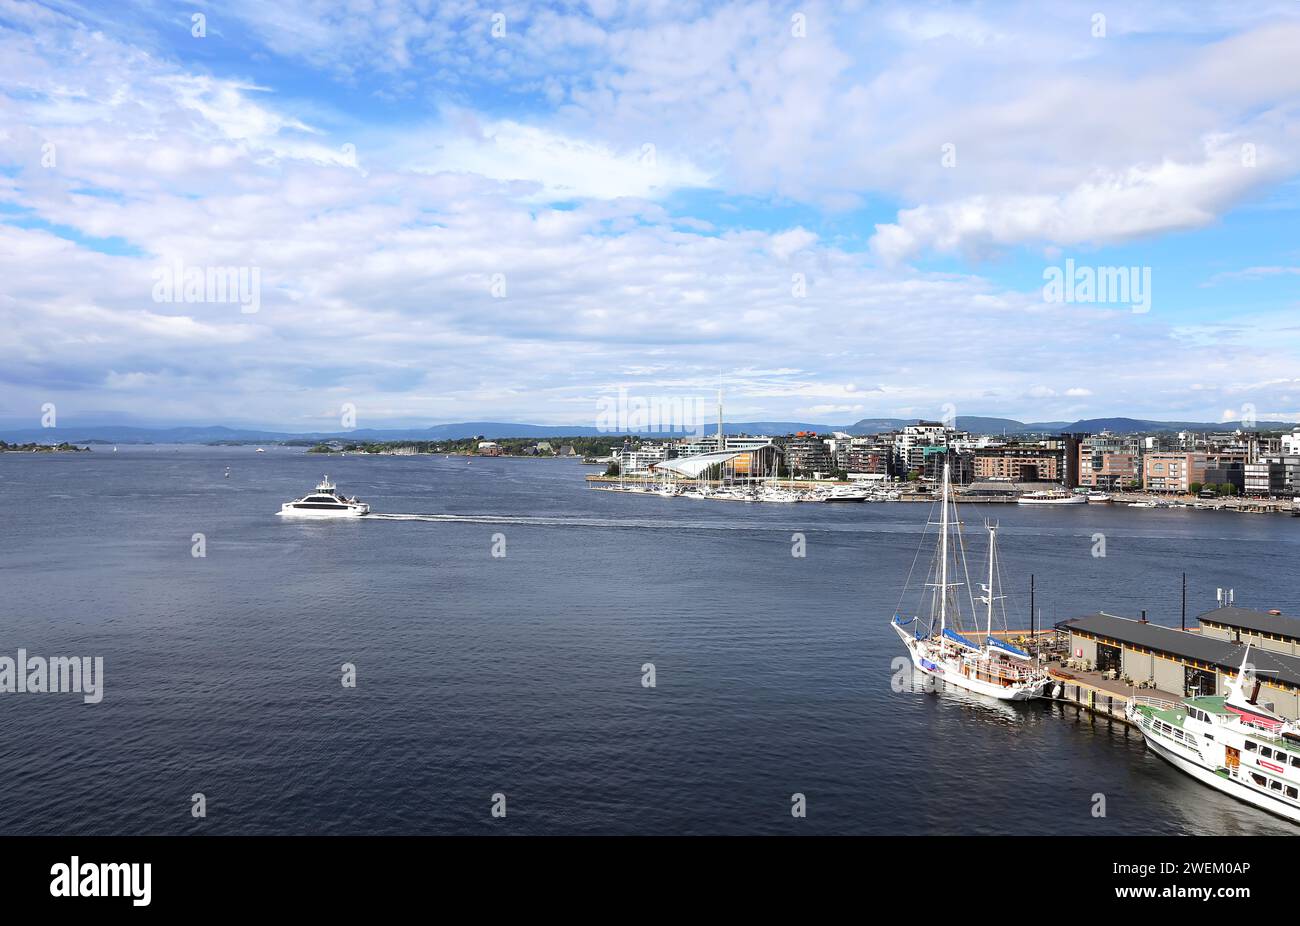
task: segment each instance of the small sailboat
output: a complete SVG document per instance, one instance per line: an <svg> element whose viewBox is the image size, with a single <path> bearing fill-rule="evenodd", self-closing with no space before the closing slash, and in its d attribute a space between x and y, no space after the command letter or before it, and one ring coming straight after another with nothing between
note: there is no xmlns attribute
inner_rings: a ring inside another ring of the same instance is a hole
<svg viewBox="0 0 1300 926"><path fill-rule="evenodd" d="M1029 653L994 635L994 615L1004 596L997 594L1000 571L996 537L998 524L987 523L989 538L987 583L981 585L982 597L969 599L973 622L976 599L985 606L984 639L981 643L962 633L958 589L964 584L956 578L969 575L959 519L953 515L957 506L952 497L949 465L944 465L938 543L926 588L932 590L921 595L929 600L928 620L916 615L905 619L898 610L890 622L907 649L915 667L926 674L966 690L1004 700L1027 700L1041 696L1051 679ZM1005 630L1005 607L1001 607L1002 624Z"/></svg>

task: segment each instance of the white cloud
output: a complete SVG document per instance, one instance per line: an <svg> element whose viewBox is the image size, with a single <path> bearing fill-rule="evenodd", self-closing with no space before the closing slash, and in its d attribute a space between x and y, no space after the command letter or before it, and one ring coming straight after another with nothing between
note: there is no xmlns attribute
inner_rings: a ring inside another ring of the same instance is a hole
<svg viewBox="0 0 1300 926"><path fill-rule="evenodd" d="M1203 158L1194 163L1163 162L1157 165L1132 167L1118 173L1100 172L1078 186L1059 194L1017 195L980 195L937 206L922 206L901 211L895 224L878 225L871 246L880 257L890 263L911 258L924 251L981 253L995 247L1043 241L1061 244L1109 244L1160 233L1208 225L1244 194L1284 175L1294 164L1270 151L1258 154L1260 160L1249 166L1243 165L1241 140L1207 139Z"/></svg>
<svg viewBox="0 0 1300 926"><path fill-rule="evenodd" d="M708 186L710 178L702 169L647 142L629 150L617 151L606 145L569 137L546 129L507 120L483 123L474 133L440 133L429 142L430 152L409 165L429 173L465 172L500 181L521 181L536 185L542 198L551 200L631 197L653 199L683 188ZM448 121L457 128L466 124L462 118Z"/></svg>
<svg viewBox="0 0 1300 926"><path fill-rule="evenodd" d="M39 7L12 7L33 29L0 32L1 159L0 196L30 228L0 223L0 412L27 414L45 401L136 416L240 418L252 407L269 422L315 424L342 400L357 403L362 420L512 417L579 424L613 383L675 394L710 394L720 366L726 370L729 417L939 416L946 402L974 412L1047 418L1087 410L1198 417L1228 405L1286 408L1300 335L1289 312L1261 312L1218 326L1043 301L976 275L880 267L801 207L797 220L722 219L730 200L704 218L668 212L669 193L701 187L759 193L757 209L807 204L836 209L885 193L911 204L876 239L880 254L900 261L928 250L985 250L1031 242L1092 243L1207 223L1290 168L1292 69L1277 67L1280 26L1212 47L1128 62L1132 81L1105 70L1061 80L1062 55L1089 69L1098 56L1123 55L1054 33L1058 20L1012 15L992 26L976 14L906 14L876 36L871 17L810 5L808 39L791 40L784 11L758 4L655 13L610 6L593 21L565 13L508 11L511 41L494 45L470 24L479 12L445 6L406 22L406 9L237 5L273 53L308 62L385 104L414 100L440 82L489 92L437 98L436 115L410 121L354 118L357 167L342 149L344 119L323 100L289 100L266 82L193 70L102 23L96 32ZM262 311L249 317L226 305L156 305L150 298L152 268L172 260L261 268ZM129 243L124 255L67 240L64 232ZM1231 164L1245 138L1258 145L1256 167ZM38 166L43 140L58 142L58 169ZM939 166L939 143L957 139L957 168ZM807 296L791 296L791 273L807 274ZM467 99L509 116L471 114ZM495 299L491 279L500 273L509 295ZM994 46L998 66L971 67Z"/></svg>

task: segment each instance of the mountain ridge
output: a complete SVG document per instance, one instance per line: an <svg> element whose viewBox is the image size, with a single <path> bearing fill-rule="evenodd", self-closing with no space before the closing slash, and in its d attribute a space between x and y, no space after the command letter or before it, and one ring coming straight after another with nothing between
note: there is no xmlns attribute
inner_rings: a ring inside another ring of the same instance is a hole
<svg viewBox="0 0 1300 926"><path fill-rule="evenodd" d="M295 432L214 426L149 427L118 425L66 425L53 428L31 428L0 431L0 439L11 442L134 443L156 443L273 442L315 440L372 441L422 440L427 441L461 440L476 437L492 438L623 437L682 436L691 432L680 429L673 431L611 431L589 426L559 426L504 422L478 421L433 425L426 428L373 428L338 431ZM1241 422L1159 421L1121 417L1083 419L1072 422L1022 422L1015 419L980 416L957 416L955 427L976 434L1016 436L1033 434L1096 433L1106 429L1115 434L1154 433L1185 430L1222 431L1242 427ZM773 420L723 423L727 434L790 434L802 431L826 434L838 431L860 436L898 429L925 419L907 418L866 418L847 426ZM1290 429L1295 423L1278 421L1259 421L1251 428L1265 430ZM703 433L712 434L717 426L704 426Z"/></svg>

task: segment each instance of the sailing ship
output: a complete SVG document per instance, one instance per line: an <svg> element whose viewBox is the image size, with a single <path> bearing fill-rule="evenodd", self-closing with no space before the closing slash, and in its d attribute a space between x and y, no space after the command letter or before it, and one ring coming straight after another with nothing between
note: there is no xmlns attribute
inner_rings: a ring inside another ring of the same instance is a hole
<svg viewBox="0 0 1300 926"><path fill-rule="evenodd" d="M1150 749L1176 767L1214 789L1300 824L1300 726L1279 716L1269 704L1259 702L1260 681L1250 668L1248 644L1238 673L1226 683L1226 696L1194 696L1175 703L1138 695L1127 700L1126 717L1140 729Z"/></svg>
<svg viewBox="0 0 1300 926"><path fill-rule="evenodd" d="M1000 608L1001 622L1005 630L1005 605L994 605L1006 597L998 594L1000 573L996 539L997 523L987 523L989 537L987 583L980 586L984 594L978 599L970 598L971 619L975 620L976 600L985 606L983 642L977 642L962 632L958 588L970 586L964 542L951 488L949 464L944 463L938 541L927 584L929 613L925 622L918 614L906 619L898 610L890 623L906 647L916 669L958 687L1003 700L1027 700L1041 696L1050 680L1031 654L993 635L994 614ZM956 580L960 575L968 578L965 583Z"/></svg>

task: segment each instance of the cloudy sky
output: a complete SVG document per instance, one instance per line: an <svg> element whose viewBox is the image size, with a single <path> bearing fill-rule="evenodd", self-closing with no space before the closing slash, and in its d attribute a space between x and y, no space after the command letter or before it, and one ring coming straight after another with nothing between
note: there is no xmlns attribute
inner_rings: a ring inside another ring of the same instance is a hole
<svg viewBox="0 0 1300 926"><path fill-rule="evenodd" d="M1060 3L594 2L566 4L413 0L49 3L0 1L0 422L35 426L46 402L69 421L256 424L303 430L336 427L348 402L362 427L483 419L593 425L602 396L704 397L726 380L728 417L847 423L864 417L984 414L1039 420L1115 415L1171 419L1300 418L1300 3ZM1145 304L1120 291L1047 298L1045 278L1073 268L1130 267L1150 281ZM257 305L159 286L177 274L229 267L256 270Z"/></svg>

